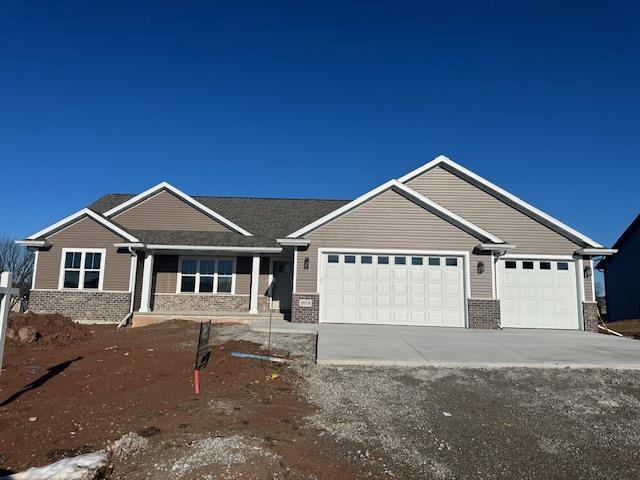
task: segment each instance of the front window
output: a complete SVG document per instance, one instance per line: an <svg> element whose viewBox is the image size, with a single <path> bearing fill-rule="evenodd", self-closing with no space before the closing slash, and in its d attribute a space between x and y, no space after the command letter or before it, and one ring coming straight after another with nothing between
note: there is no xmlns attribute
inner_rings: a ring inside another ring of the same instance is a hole
<svg viewBox="0 0 640 480"><path fill-rule="evenodd" d="M103 272L104 251L80 250L71 251L63 250L63 265L61 277L60 287L66 289L92 289L96 290L101 289L101 283Z"/></svg>
<svg viewBox="0 0 640 480"><path fill-rule="evenodd" d="M234 279L235 261L232 259L213 259L205 258L201 259L189 258L181 259L179 278L178 281L178 293L233 293L234 285Z"/></svg>

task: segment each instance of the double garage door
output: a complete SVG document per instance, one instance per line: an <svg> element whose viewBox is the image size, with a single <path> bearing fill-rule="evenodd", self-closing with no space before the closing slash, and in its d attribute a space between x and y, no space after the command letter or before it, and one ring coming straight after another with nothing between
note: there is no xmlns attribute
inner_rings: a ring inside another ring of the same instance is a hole
<svg viewBox="0 0 640 480"><path fill-rule="evenodd" d="M321 256L320 322L465 327L465 274L464 257L441 255L408 255L361 253L326 253ZM500 301L502 327L515 328L580 329L579 300L575 261L508 259L498 261L496 267L498 297Z"/></svg>
<svg viewBox="0 0 640 480"><path fill-rule="evenodd" d="M320 312L321 322L465 327L464 257L435 255L427 256L416 255L331 253L321 255L321 297Z"/></svg>
<svg viewBox="0 0 640 480"><path fill-rule="evenodd" d="M578 308L578 293L575 261L534 260L522 259L509 259L498 261L498 292L501 308L501 323L503 327L532 328L578 329L580 326Z"/></svg>

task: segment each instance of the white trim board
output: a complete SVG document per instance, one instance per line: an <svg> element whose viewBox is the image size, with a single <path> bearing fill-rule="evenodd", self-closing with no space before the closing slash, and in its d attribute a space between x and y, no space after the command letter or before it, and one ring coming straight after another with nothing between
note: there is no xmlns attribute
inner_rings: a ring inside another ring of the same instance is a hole
<svg viewBox="0 0 640 480"><path fill-rule="evenodd" d="M253 236L250 232L246 230L219 214L199 202L192 197L166 182L162 182L154 186L109 210L103 214L106 217L111 217L117 214L121 213L130 208L165 190L169 191L184 201L200 211L228 227L246 236Z"/></svg>
<svg viewBox="0 0 640 480"><path fill-rule="evenodd" d="M29 236L26 240L34 240L43 236L49 236L61 229L70 225L80 220L84 217L87 216L99 223L120 236L131 242L139 242L136 238L118 226L114 224L107 219L87 208L84 208L49 226Z"/></svg>
<svg viewBox="0 0 640 480"><path fill-rule="evenodd" d="M500 244L504 242L499 238L487 231L477 226L456 214L396 180L391 180L368 192L349 203L311 223L291 234L286 238L294 238L302 236L349 212L377 196L390 189L446 220L458 227L481 239Z"/></svg>
<svg viewBox="0 0 640 480"><path fill-rule="evenodd" d="M525 201L469 170L443 155L440 155L431 161L399 178L400 183L405 183L418 176L438 166L443 165L456 172L471 183L482 187L502 200L547 226L558 232L596 248L604 248L599 243L575 230L562 222L534 207Z"/></svg>

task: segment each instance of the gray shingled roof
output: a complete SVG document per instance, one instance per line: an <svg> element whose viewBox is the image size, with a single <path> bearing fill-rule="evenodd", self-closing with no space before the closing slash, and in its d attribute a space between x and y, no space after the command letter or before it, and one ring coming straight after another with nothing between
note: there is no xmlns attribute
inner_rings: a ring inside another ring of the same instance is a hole
<svg viewBox="0 0 640 480"><path fill-rule="evenodd" d="M144 244L165 245L180 245L213 246L248 247L280 247L275 240L259 236L247 236L234 232L211 232L189 231L127 230Z"/></svg>
<svg viewBox="0 0 640 480"><path fill-rule="evenodd" d="M348 200L296 199L273 198L229 197L203 196L193 196L194 199L236 224L250 232L255 236L271 240L284 237L331 212L349 202ZM133 197L133 194L107 194L87 207L101 214ZM164 231L166 238L175 238L175 232ZM191 232L179 232L186 234ZM258 246L267 246L263 244Z"/></svg>

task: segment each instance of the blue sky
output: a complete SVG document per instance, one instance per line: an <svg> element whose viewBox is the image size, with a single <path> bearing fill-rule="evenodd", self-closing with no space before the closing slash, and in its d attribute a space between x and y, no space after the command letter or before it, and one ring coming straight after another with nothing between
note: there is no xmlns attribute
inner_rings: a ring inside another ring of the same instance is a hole
<svg viewBox="0 0 640 480"><path fill-rule="evenodd" d="M0 207L0 234L23 237L81 208L106 192L139 192L164 179L191 194L340 198L352 198L387 180L399 176L443 153L600 242L611 244L640 210L638 151L640 146L640 42L638 2L453 2L132 2L6 2L0 4L0 158L4 179Z"/></svg>

